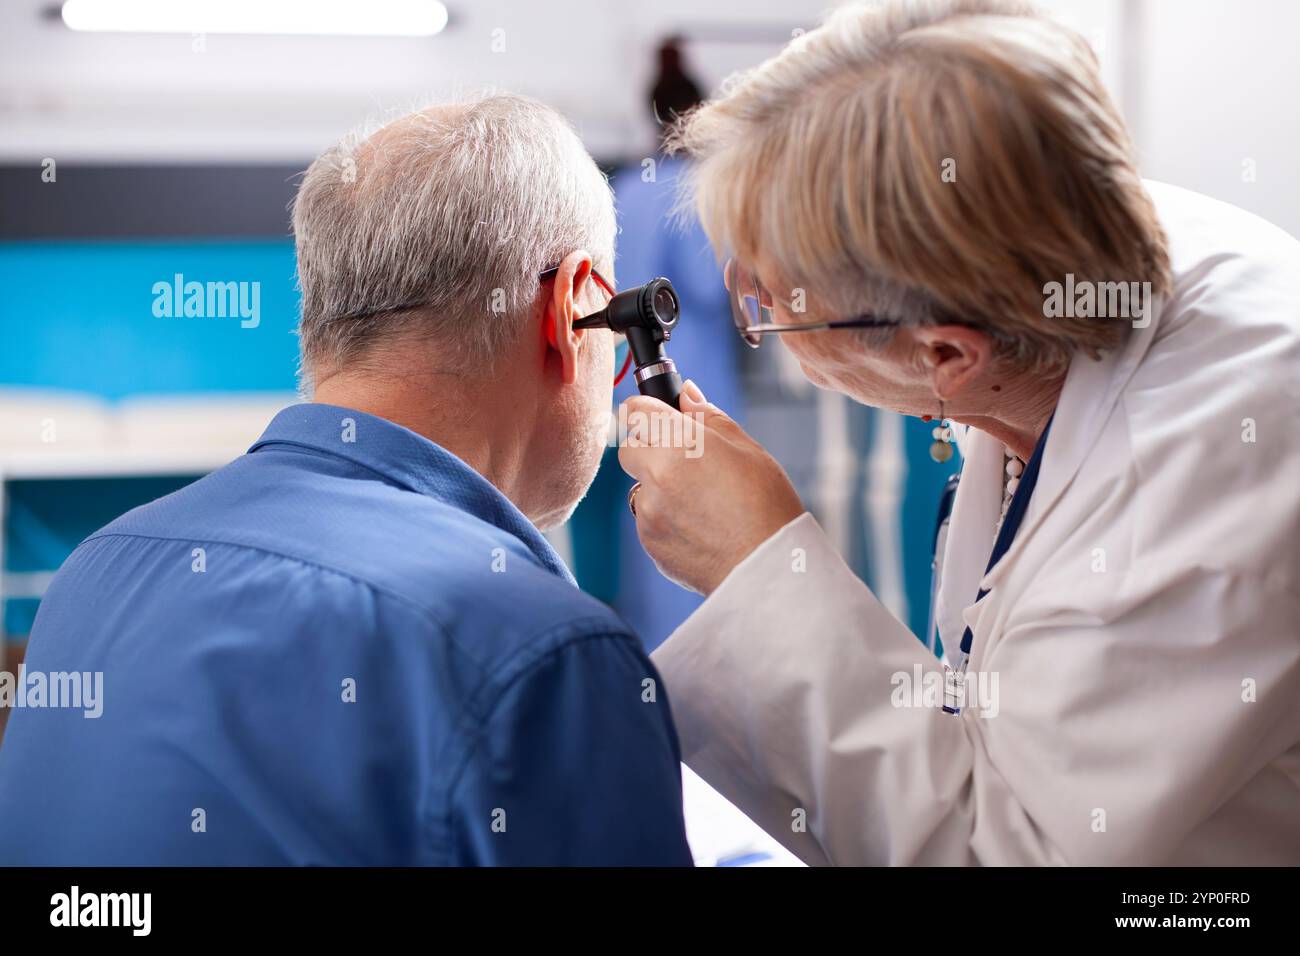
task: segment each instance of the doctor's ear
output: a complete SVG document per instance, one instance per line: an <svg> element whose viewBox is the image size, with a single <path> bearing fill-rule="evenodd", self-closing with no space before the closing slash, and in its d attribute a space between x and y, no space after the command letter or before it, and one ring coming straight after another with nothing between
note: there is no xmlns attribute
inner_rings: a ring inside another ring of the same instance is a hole
<svg viewBox="0 0 1300 956"><path fill-rule="evenodd" d="M545 301L542 322L548 350L548 362L552 356L559 359L563 384L571 384L576 381L578 372L578 352L583 331L573 329L573 322L583 314L576 305L590 279L593 264L590 254L584 250L576 250L568 255L559 265L556 275L549 285L550 295Z"/></svg>
<svg viewBox="0 0 1300 956"><path fill-rule="evenodd" d="M946 401L958 395L971 383L980 377L994 360L993 342L985 332L962 325L917 326L913 331L915 341L920 352L920 361L931 377L935 394Z"/></svg>

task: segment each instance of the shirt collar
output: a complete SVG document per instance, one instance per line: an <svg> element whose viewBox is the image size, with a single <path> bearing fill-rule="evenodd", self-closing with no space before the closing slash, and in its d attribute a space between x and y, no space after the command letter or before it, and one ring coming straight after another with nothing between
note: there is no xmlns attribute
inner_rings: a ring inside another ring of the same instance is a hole
<svg viewBox="0 0 1300 956"><path fill-rule="evenodd" d="M302 403L285 408L274 417L259 440L248 449L250 454L268 445L285 444L308 448L360 465L399 487L433 497L495 526L519 539L546 569L574 584L573 576L546 539L506 496L458 457L411 430L384 419L351 409L318 403Z"/></svg>

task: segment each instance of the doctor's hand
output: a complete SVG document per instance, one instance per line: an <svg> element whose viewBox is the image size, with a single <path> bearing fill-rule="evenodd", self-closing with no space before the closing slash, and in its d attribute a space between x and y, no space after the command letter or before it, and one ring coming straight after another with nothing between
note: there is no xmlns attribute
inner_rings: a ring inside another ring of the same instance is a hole
<svg viewBox="0 0 1300 956"><path fill-rule="evenodd" d="M786 473L770 454L721 410L707 402L698 387L688 380L680 395L681 413L659 400L643 396L628 398L620 412L628 432L619 452L620 465L641 485L634 488L632 500L640 541L661 571L670 580L705 595L710 594L736 566L757 547L805 510Z"/></svg>

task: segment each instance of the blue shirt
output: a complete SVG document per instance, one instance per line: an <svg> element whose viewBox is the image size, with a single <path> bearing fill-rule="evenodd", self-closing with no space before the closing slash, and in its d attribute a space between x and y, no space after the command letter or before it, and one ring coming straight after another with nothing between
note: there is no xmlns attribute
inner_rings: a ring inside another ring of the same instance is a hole
<svg viewBox="0 0 1300 956"><path fill-rule="evenodd" d="M682 818L679 747L662 681L631 631L609 608L581 592L546 540L500 492L456 457L404 427L349 409L309 403L282 410L246 456L185 488L129 513L86 540L57 573L37 614L25 674L102 673L102 716L87 718L82 709L26 706L13 709L0 753L0 864L73 865L154 864L691 864Z"/></svg>

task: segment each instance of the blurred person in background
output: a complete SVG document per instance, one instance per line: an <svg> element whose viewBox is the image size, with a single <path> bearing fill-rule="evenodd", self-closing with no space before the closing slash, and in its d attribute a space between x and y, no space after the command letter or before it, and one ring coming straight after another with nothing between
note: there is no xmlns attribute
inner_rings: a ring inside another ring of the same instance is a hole
<svg viewBox="0 0 1300 956"><path fill-rule="evenodd" d="M680 134L702 223L725 256L736 326L751 343L781 341L815 385L935 423L935 457L964 452L935 611L948 665L943 669L841 560L775 460L718 407L688 385L681 413L703 417L694 460L677 448L630 443L621 450L642 542L665 574L708 598L653 656L670 685L687 764L807 862L826 864L1300 864L1300 641L1300 483L1295 409L1300 405L1300 243L1267 222L1221 202L1139 178L1127 132L1100 79L1096 56L1081 36L1011 0L896 0L844 8L688 118ZM665 413L662 403L636 396L629 411Z"/></svg>
<svg viewBox="0 0 1300 956"><path fill-rule="evenodd" d="M79 710L24 708L13 713L0 754L0 864L691 864L682 815L679 751L664 687L633 633L608 607L582 593L541 532L566 520L592 480L608 437L614 370L614 333L572 328L576 319L602 308L612 293L615 216L608 183L557 112L525 97L493 96L414 113L328 150L306 171L293 216L303 306L299 332L305 385L313 401L281 411L245 456L193 484L125 515L83 542L58 572L40 605L26 659L27 673L102 672L102 714L88 721Z"/></svg>
<svg viewBox="0 0 1300 956"><path fill-rule="evenodd" d="M625 284L635 285L663 275L671 279L680 297L683 319L672 333L671 351L674 361L738 420L745 420L738 357L740 346L730 326L729 305L719 266L702 228L693 216L675 221L674 208L688 160L661 151L621 170L611 179L620 220L616 267ZM699 605L700 596L660 576L638 541L634 519L623 505L630 482L621 471L614 469L621 492L611 497L618 523L618 584L614 604L650 649L658 645ZM704 101L699 85L686 71L680 40L670 37L658 49L658 72L648 98L661 140L673 121ZM615 393L621 399L637 393L630 378Z"/></svg>

